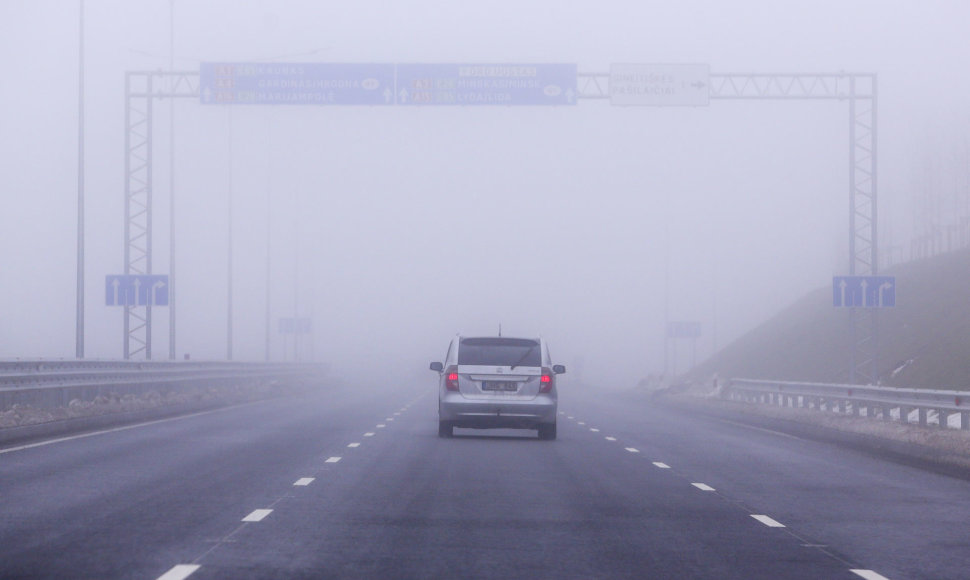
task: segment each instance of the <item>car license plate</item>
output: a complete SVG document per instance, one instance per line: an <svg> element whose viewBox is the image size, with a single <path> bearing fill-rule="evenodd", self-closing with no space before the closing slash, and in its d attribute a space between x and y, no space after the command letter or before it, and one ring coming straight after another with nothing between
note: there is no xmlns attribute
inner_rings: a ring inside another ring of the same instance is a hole
<svg viewBox="0 0 970 580"><path fill-rule="evenodd" d="M515 382L503 381L483 381L482 385L482 389L486 391L490 391L513 392L517 390L517 386Z"/></svg>

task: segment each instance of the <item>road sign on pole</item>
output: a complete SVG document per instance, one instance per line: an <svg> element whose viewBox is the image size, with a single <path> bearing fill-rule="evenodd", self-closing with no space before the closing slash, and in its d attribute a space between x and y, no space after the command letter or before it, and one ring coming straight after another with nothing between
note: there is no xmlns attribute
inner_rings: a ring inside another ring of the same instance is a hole
<svg viewBox="0 0 970 580"><path fill-rule="evenodd" d="M199 93L202 104L261 104L284 105L394 105L394 64L320 63L201 63Z"/></svg>
<svg viewBox="0 0 970 580"><path fill-rule="evenodd" d="M169 283L167 275L107 275L105 289L107 306L167 306L169 302Z"/></svg>
<svg viewBox="0 0 970 580"><path fill-rule="evenodd" d="M701 323L698 321L668 321L666 330L667 338L697 338L701 336Z"/></svg>
<svg viewBox="0 0 970 580"><path fill-rule="evenodd" d="M609 92L612 105L627 106L705 106L709 105L710 94L709 65L705 64L613 64L610 71Z"/></svg>
<svg viewBox="0 0 970 580"><path fill-rule="evenodd" d="M895 307L896 299L896 284L895 277L889 276L835 276L833 280L833 306L838 307L880 308Z"/></svg>
<svg viewBox="0 0 970 580"><path fill-rule="evenodd" d="M279 319L279 332L283 334L306 334L312 332L312 319L305 317L286 317Z"/></svg>
<svg viewBox="0 0 970 580"><path fill-rule="evenodd" d="M573 64L397 64L397 103L401 105L425 106L432 105L575 105L577 94L577 66Z"/></svg>

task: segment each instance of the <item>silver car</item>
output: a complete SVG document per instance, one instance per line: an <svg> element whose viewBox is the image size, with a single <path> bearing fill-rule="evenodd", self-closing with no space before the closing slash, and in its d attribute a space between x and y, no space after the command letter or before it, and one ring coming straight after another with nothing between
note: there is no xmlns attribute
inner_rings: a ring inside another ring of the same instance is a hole
<svg viewBox="0 0 970 580"><path fill-rule="evenodd" d="M556 375L566 372L564 365L552 365L547 345L541 337L533 339L502 337L467 337L457 336L451 341L444 362L431 362L430 369L439 373L438 405L439 437L452 437L454 427L483 429L488 428L509 428L536 429L540 439L551 440L556 438L557 402Z"/></svg>

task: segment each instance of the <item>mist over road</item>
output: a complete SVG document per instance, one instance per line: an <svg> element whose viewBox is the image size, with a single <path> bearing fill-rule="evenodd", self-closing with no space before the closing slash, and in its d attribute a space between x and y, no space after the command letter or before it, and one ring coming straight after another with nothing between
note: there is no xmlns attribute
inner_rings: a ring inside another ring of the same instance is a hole
<svg viewBox="0 0 970 580"><path fill-rule="evenodd" d="M338 389L322 387L319 394L268 401L40 446L0 452L0 577L158 578L163 576L201 578L537 578L859 578L850 569L871 570L888 578L963 578L968 542L962 519L970 507L969 482L924 472L832 446L728 422L657 408L637 395L563 388L558 441L538 441L533 431L457 431L454 439L437 438L433 387L417 382L383 387L364 380Z"/></svg>

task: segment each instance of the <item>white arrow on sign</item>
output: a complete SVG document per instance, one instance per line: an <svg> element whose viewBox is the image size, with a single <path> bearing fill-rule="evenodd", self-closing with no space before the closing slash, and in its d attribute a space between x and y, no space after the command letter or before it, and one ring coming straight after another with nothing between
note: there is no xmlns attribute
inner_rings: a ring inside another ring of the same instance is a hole
<svg viewBox="0 0 970 580"><path fill-rule="evenodd" d="M868 281L864 279L860 283L862 290L862 304L863 308L868 308L868 294L867 296Z"/></svg>
<svg viewBox="0 0 970 580"><path fill-rule="evenodd" d="M120 281L118 278L114 278L111 284L113 288L113 300L112 305L119 305L119 289Z"/></svg>
<svg viewBox="0 0 970 580"><path fill-rule="evenodd" d="M408 91L405 89L401 89L400 94L399 92L400 97L400 101L403 103L407 103L408 97Z"/></svg>
<svg viewBox="0 0 970 580"><path fill-rule="evenodd" d="M151 300L150 304L155 306L158 302L157 298L157 294L160 289L165 287L165 283L161 281L156 281L153 285L151 289Z"/></svg>
<svg viewBox="0 0 970 580"><path fill-rule="evenodd" d="M393 91L389 88L385 88L384 92L383 93L385 100L386 103L390 103L393 96Z"/></svg>
<svg viewBox="0 0 970 580"><path fill-rule="evenodd" d="M846 289L847 283L844 279L840 281L839 285L841 293L841 300L840 305L845 307L846 303Z"/></svg>
<svg viewBox="0 0 970 580"><path fill-rule="evenodd" d="M136 306L141 305L139 304L140 294L140 290L141 282L139 278L136 276L132 282L132 286L134 287L135 293L134 291L135 297L134 302Z"/></svg>
<svg viewBox="0 0 970 580"><path fill-rule="evenodd" d="M885 282L879 286L878 306L883 308L884 304L884 292L887 290L892 289L893 284L889 282Z"/></svg>

